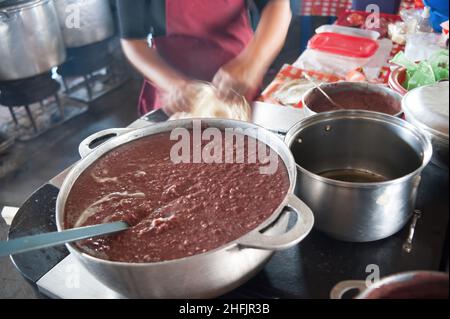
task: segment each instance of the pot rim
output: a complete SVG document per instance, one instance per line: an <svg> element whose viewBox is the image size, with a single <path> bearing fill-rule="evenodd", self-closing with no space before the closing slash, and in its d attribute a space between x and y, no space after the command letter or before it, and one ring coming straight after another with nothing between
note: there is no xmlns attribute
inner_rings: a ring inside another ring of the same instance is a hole
<svg viewBox="0 0 450 319"><path fill-rule="evenodd" d="M381 90L385 92L391 96L397 98L399 102L400 109L397 113L392 115L385 113L380 112L376 112L377 113L384 114L396 117L400 117L403 113L401 105L402 95L399 93L386 87L386 86L382 84L366 83L361 82L339 81L340 82L327 83L323 83L318 86L324 88L331 87L348 86L352 86L363 87L371 89L372 88L376 88ZM314 115L317 114L321 114L330 112L334 112L332 111L322 112L318 113L314 111L310 108L306 102L306 100L316 89L314 86L306 91L302 98L302 103L305 108L309 113ZM354 110L355 111L363 111L374 112L374 111L363 110L357 109L345 109L350 111Z"/></svg>
<svg viewBox="0 0 450 319"><path fill-rule="evenodd" d="M400 83L399 79L399 75L406 72L406 68L401 66L397 66L390 74L389 76L388 83L392 90L393 90L402 95L408 94L408 89L404 88L402 83Z"/></svg>
<svg viewBox="0 0 450 319"><path fill-rule="evenodd" d="M434 271L423 270L421 271L412 271L393 274L386 277L373 284L368 287L357 296L356 299L365 299L371 295L375 290L387 285L398 283L403 283L415 278L417 276L421 275L425 275L429 276L429 279L448 279L448 274L442 272Z"/></svg>
<svg viewBox="0 0 450 319"><path fill-rule="evenodd" d="M294 191L297 175L297 171L295 168L295 159L286 144L272 132L256 124L237 120L219 119L194 118L190 119L173 120L169 122L154 124L138 129L132 129L128 132L122 135L112 138L99 146L93 151L74 165L65 179L61 187L57 198L56 207L56 225L58 231L65 230L63 217L64 217L66 201L70 193L71 189L80 175L101 157L111 151L118 147L155 134L169 132L175 127L183 128L185 124L193 123L197 119L207 124L228 123L230 128L245 127L250 128L261 129L271 142L276 141L277 147L286 148L286 155L292 164L286 163L275 147L264 142L268 146L272 148L279 156L288 173L290 181L290 185L282 202L267 219L252 230L230 242L224 244L212 250L207 251L203 253L176 259L142 263L114 261L98 258L83 252L79 251L73 243L65 243L68 250L83 259L99 264L128 267L141 267L158 266L170 264L182 263L193 258L202 258L216 253L222 251L226 251L234 248L238 248L241 241L252 234L263 230L271 225L276 224L278 220L282 215L284 209L288 206L289 200L294 195ZM173 125L166 125L169 123Z"/></svg>
<svg viewBox="0 0 450 319"><path fill-rule="evenodd" d="M430 127L429 127L415 119L408 111L404 110L404 113L406 117L406 121L412 124L428 134L431 135L432 139L435 139L444 144L449 142L449 135L444 134Z"/></svg>
<svg viewBox="0 0 450 319"><path fill-rule="evenodd" d="M52 0L31 0L31 1L23 3L15 4L4 8L0 8L0 13L4 13L8 15L8 14L18 12L24 10L30 9L36 6L42 5L47 3L51 1Z"/></svg>
<svg viewBox="0 0 450 319"><path fill-rule="evenodd" d="M432 127L431 127L420 121L417 117L412 114L411 110L412 108L408 106L407 101L411 94L414 94L413 90L407 92L402 100L402 109L405 115L407 123L409 122L420 129L433 136L433 138L438 139L443 143L448 142L449 138L449 134L447 133L441 132ZM433 87L437 85L439 82L429 85L422 86L421 88ZM440 83L448 82L448 80L442 81Z"/></svg>
<svg viewBox="0 0 450 319"><path fill-rule="evenodd" d="M356 183L340 181L324 177L314 173L304 168L298 164L296 166L298 170L310 177L320 182L346 188L376 188L384 186L388 186L402 183L414 177L419 175L431 160L433 152L430 138L412 124L397 117L378 112L358 110L340 110L321 113L305 118L293 126L286 135L285 142L291 150L293 144L296 136L304 129L322 122L339 119L361 119L389 124L408 130L415 135L418 140L420 140L423 149L422 153L422 163L420 167L409 173L398 178L382 182L370 183Z"/></svg>

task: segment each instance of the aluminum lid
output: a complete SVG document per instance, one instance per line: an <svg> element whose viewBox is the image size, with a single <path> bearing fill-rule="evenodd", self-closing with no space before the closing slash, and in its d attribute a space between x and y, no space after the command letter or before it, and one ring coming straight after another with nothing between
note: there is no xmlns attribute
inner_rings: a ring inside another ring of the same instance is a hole
<svg viewBox="0 0 450 319"><path fill-rule="evenodd" d="M402 103L402 107L407 120L419 127L426 130L432 134L447 139L449 138L449 82L445 81L430 85L417 88L407 93L404 97Z"/></svg>

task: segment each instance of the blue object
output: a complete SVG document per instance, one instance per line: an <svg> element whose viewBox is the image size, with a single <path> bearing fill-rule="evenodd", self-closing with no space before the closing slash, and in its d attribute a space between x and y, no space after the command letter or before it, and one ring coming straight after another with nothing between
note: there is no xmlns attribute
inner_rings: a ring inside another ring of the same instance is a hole
<svg viewBox="0 0 450 319"><path fill-rule="evenodd" d="M442 30L440 24L448 20L449 20L449 2L446 0L424 0L424 5L430 7L431 9L431 14L430 19L433 29L437 32L441 32Z"/></svg>
<svg viewBox="0 0 450 319"><path fill-rule="evenodd" d="M301 1L299 0L290 0L291 6L291 8L293 15L300 15L301 9Z"/></svg>
<svg viewBox="0 0 450 319"><path fill-rule="evenodd" d="M380 12L383 13L392 14L396 14L398 13L401 0L353 0L352 3L352 8L353 10L362 11L366 11L368 6L371 5L376 5L380 8Z"/></svg>
<svg viewBox="0 0 450 319"><path fill-rule="evenodd" d="M423 1L425 5L430 7L441 14L447 14L448 17L449 7L449 2L446 0L425 0Z"/></svg>

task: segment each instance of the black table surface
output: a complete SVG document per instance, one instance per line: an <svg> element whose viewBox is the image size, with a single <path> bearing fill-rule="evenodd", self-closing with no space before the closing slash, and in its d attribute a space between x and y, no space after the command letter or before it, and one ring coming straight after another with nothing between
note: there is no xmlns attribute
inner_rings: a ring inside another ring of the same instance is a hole
<svg viewBox="0 0 450 319"><path fill-rule="evenodd" d="M422 217L418 221L411 254L402 249L409 232L409 224L400 232L386 239L369 243L352 243L337 241L315 230L300 244L288 250L276 253L262 271L244 285L224 297L235 298L328 298L331 290L338 282L351 279L364 280L376 265L382 277L399 272L421 270L447 271L448 267L448 222L449 218L448 171L431 164L424 170L416 207L422 211ZM10 239L28 235L56 231L55 216L55 205L59 189L47 183L33 194L20 209L14 219L9 232ZM38 280L69 254L65 247L58 247L17 255L11 258L22 275L35 287Z"/></svg>

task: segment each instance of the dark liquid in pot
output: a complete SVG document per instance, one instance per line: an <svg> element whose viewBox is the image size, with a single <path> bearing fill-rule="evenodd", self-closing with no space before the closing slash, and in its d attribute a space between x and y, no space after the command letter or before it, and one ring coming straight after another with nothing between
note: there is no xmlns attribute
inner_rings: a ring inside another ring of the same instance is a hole
<svg viewBox="0 0 450 319"><path fill-rule="evenodd" d="M338 92L326 92L335 103L342 107L339 108L330 103L328 99L319 92L317 92L307 100L307 104L312 111L319 113L344 109L366 110L371 111L394 115L398 114L401 110L400 102L387 94L354 90L349 90L351 89Z"/></svg>
<svg viewBox="0 0 450 319"><path fill-rule="evenodd" d="M254 229L270 217L283 201L290 185L288 173L280 157L275 173L269 175L261 174L260 168L266 166L259 162L249 164L246 156L245 163L201 164L189 163L174 164L170 158L171 149L177 141L170 141L170 133L162 133L141 139L118 148L108 153L91 165L77 180L71 190L65 206L65 227L69 228L123 220L132 225L130 229L116 235L92 239L76 244L80 250L90 255L107 260L129 262L153 262L176 259L202 253L217 248L242 236ZM249 143L246 138L244 150L248 154ZM222 133L222 146L226 140ZM203 147L210 141L202 141Z"/></svg>
<svg viewBox="0 0 450 319"><path fill-rule="evenodd" d="M343 169L339 170L333 170L320 173L319 175L323 177L339 181L354 183L373 183L384 182L388 180L388 178L378 174L369 171L354 169Z"/></svg>

